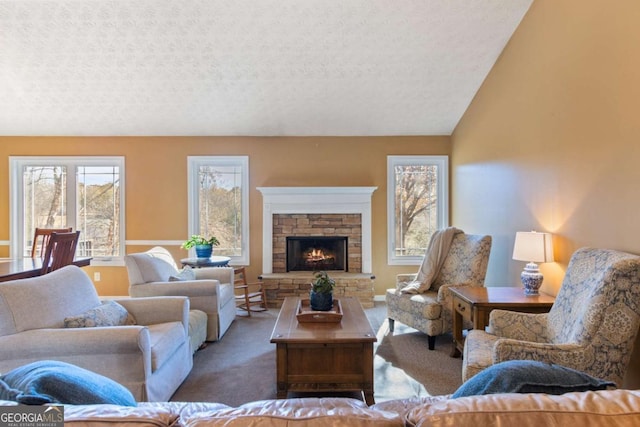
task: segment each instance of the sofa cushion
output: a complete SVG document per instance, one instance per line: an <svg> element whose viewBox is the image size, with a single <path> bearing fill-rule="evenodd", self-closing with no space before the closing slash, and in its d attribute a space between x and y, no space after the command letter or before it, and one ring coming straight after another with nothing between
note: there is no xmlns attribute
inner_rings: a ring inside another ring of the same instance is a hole
<svg viewBox="0 0 640 427"><path fill-rule="evenodd" d="M196 280L196 275L191 266L186 265L180 272L169 277L169 281L189 281Z"/></svg>
<svg viewBox="0 0 640 427"><path fill-rule="evenodd" d="M170 276L175 275L179 273L176 267L168 262L165 258L156 256L149 252L145 253L139 253L127 255L125 259L127 267L131 286L141 283L158 282L164 282L168 281Z"/></svg>
<svg viewBox="0 0 640 427"><path fill-rule="evenodd" d="M594 426L636 427L640 418L640 390L606 390L601 391L574 392L561 395L552 395L540 393L526 394L517 393L505 394L493 394L444 400L413 408L406 417L407 425L418 427L485 426L505 426L528 427L553 426Z"/></svg>
<svg viewBox="0 0 640 427"><path fill-rule="evenodd" d="M557 395L570 392L603 390L616 385L612 382L600 380L580 371L558 365L529 360L513 360L495 364L474 376L464 383L451 397L456 398L477 395L501 393L544 393Z"/></svg>
<svg viewBox="0 0 640 427"><path fill-rule="evenodd" d="M78 315L64 318L64 326L68 328L97 327L131 325L135 324L135 320L122 305L114 301L109 300L94 308L88 310Z"/></svg>
<svg viewBox="0 0 640 427"><path fill-rule="evenodd" d="M53 328L63 328L65 317L75 315L97 306L101 303L94 285L86 273L79 267L70 265L41 276L30 278L4 282L0 286L0 336L36 329ZM34 315L34 309L37 309L37 316Z"/></svg>
<svg viewBox="0 0 640 427"><path fill-rule="evenodd" d="M371 409L390 412L394 412L400 414L403 420L411 410L417 407L436 403L440 401L451 399L451 395L437 395L435 396L418 396L389 400L376 403L370 406Z"/></svg>
<svg viewBox="0 0 640 427"><path fill-rule="evenodd" d="M80 404L112 404L124 406L136 406L136 402L132 394L127 388L108 378L77 366L63 362L46 360L31 363L12 370L0 378L3 383L0 387L1 399L14 400L23 404L34 404L39 405L47 403Z"/></svg>
<svg viewBox="0 0 640 427"><path fill-rule="evenodd" d="M395 289L387 289L386 302L398 308L397 309L410 314L413 318L433 320L441 318L442 307L437 300L437 292L433 291L428 291L418 294L401 294Z"/></svg>
<svg viewBox="0 0 640 427"><path fill-rule="evenodd" d="M187 341L186 336L186 332L184 326L181 322L167 322L152 325L148 325L150 340L151 352L152 372L154 372L164 365L183 344Z"/></svg>
<svg viewBox="0 0 640 427"><path fill-rule="evenodd" d="M182 414L181 421L184 426L194 427L199 426L214 426L237 427L251 425L267 425L273 427L289 427L293 426L316 427L332 426L359 427L371 426L386 427L404 427L404 422L400 415L394 412L387 412L368 408L364 402L355 399L343 398L293 398L288 399L255 401L233 408L194 413L190 415Z"/></svg>
<svg viewBox="0 0 640 427"><path fill-rule="evenodd" d="M188 333L190 344L191 353L195 353L206 340L207 334L207 327L208 317L206 313L200 310L190 310L189 315L189 320Z"/></svg>
<svg viewBox="0 0 640 427"><path fill-rule="evenodd" d="M179 417L178 413L171 404L163 403L142 402L136 407L127 407L112 405L65 405L64 410L64 427L75 427L104 426L111 425L119 427L141 427L145 426L154 427L174 427L179 425L178 421Z"/></svg>

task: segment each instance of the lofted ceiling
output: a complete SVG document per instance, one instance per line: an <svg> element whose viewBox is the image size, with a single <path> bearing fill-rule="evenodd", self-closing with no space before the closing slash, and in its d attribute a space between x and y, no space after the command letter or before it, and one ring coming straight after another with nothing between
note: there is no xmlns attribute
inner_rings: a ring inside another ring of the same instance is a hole
<svg viewBox="0 0 640 427"><path fill-rule="evenodd" d="M30 0L0 1L0 135L15 136L61 135L65 136L172 135L362 136L385 135L450 135L533 0L128 0Z"/></svg>

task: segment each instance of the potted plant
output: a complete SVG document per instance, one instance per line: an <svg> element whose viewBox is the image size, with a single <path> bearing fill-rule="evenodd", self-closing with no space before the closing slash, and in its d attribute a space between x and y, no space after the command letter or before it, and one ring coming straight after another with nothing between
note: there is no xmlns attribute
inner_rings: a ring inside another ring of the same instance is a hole
<svg viewBox="0 0 640 427"><path fill-rule="evenodd" d="M213 246L219 245L218 239L214 236L207 238L201 235L192 235L188 240L183 243L181 247L188 250L194 246L196 251L196 256L199 258L210 258L213 250Z"/></svg>
<svg viewBox="0 0 640 427"><path fill-rule="evenodd" d="M310 294L310 305L312 310L321 311L328 311L332 309L333 305L333 290L335 286L335 281L329 277L326 271L320 271L315 273L311 284L312 286Z"/></svg>

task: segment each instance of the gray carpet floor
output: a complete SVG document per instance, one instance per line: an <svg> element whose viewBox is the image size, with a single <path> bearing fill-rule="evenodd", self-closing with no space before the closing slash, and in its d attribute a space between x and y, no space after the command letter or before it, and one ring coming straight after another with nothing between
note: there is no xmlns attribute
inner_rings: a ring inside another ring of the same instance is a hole
<svg viewBox="0 0 640 427"><path fill-rule="evenodd" d="M193 401L216 402L234 406L251 401L276 398L275 380L276 374L275 345L268 342L278 314L277 308L264 312L255 313L250 317L239 315L233 323L221 341L210 343L194 355L194 366L189 376L172 397L171 401ZM377 302L374 308L364 310L372 326L377 333L377 342L374 346L374 397L377 402L401 398L450 394L461 385L461 359L448 357L451 347L451 335L444 335L437 338L435 351L428 351L427 336L396 321L394 334L389 334L385 304Z"/></svg>

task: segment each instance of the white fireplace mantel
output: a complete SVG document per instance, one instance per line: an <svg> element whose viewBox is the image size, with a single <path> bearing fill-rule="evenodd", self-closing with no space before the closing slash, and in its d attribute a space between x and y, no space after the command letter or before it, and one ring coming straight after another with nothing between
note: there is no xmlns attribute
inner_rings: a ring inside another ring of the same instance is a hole
<svg viewBox="0 0 640 427"><path fill-rule="evenodd" d="M361 244L362 256L362 273L372 273L371 196L378 187L257 187L263 196L263 273L268 274L273 272L273 248L271 243L273 238L273 214L361 214L362 240Z"/></svg>

